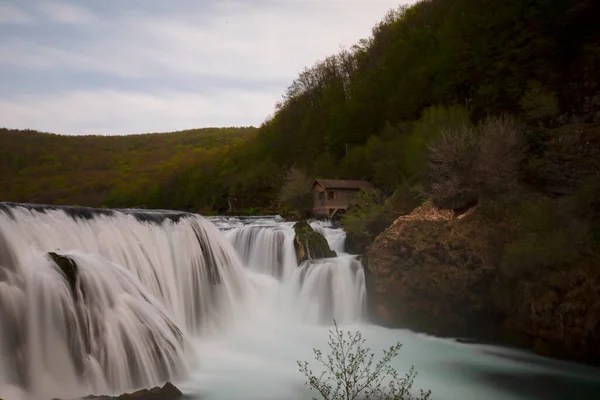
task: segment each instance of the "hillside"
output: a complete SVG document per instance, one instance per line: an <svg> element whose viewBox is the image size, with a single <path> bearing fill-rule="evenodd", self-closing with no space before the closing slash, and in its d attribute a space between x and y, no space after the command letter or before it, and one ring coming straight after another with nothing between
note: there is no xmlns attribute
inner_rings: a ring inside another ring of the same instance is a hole
<svg viewBox="0 0 600 400"><path fill-rule="evenodd" d="M600 3L592 0L572 0L568 1L528 0L508 3L500 0L427 0L392 11L373 28L372 36L302 71L284 94L275 111L260 127L256 143L236 155L236 161L220 167L215 189L223 194L215 201L198 196L193 200L216 209L228 208L222 199L236 199L236 208L267 207L274 205L286 170L293 165L313 177L368 179L389 195L402 185L422 182L428 142L435 139L446 123L444 109L451 106L475 124L488 115L511 114L531 127L553 127L573 123L600 121L598 106L600 102L600 27L593 18L600 13ZM180 197L191 192L186 187L194 182L181 177L175 189ZM540 138L540 132L529 129L528 140L533 143ZM190 179L197 180L200 171L189 171ZM167 207L178 206L177 199L160 205Z"/></svg>
<svg viewBox="0 0 600 400"><path fill-rule="evenodd" d="M145 206L145 201L134 199L127 205L121 198L123 193L138 190L149 191L187 168L220 155L241 144L255 135L255 127L242 128L215 128L197 129L168 133L159 133L117 136L69 136L27 131L0 129L0 201L7 201L96 206L107 206L114 202L124 206Z"/></svg>
<svg viewBox="0 0 600 400"><path fill-rule="evenodd" d="M110 139L111 143L130 143L132 153L124 158L114 153L99 165L110 165L111 174L98 176L94 173L106 167L87 167L85 176L72 167L73 159L89 151L81 138L72 152L61 149L31 156L25 146L8 150L13 159L2 162L2 185L10 189L5 197L13 200L117 206L145 205L149 207L224 212L283 212L278 196L288 169L293 166L311 177L367 179L381 189L385 198L403 188L427 185L427 148L446 129L467 122L477 125L488 115L510 114L527 126L525 138L532 155L544 146L545 130L571 124L600 122L600 75L600 25L595 22L595 16L600 14L600 3L592 0L527 0L507 3L500 0L425 0L392 11L374 27L371 36L301 72L284 94L275 111L257 130L256 137L245 145L211 158L191 156L199 149L185 143L174 153L168 144L151 151L141 155L134 144L147 139ZM23 164L35 160L32 170L19 172L25 179L17 179L15 174ZM81 156L87 161L97 157ZM73 187L80 194L72 196Z"/></svg>

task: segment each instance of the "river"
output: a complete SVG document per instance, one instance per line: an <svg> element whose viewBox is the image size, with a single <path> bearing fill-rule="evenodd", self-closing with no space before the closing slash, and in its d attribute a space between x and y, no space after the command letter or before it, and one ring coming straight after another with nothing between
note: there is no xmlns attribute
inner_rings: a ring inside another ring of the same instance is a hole
<svg viewBox="0 0 600 400"><path fill-rule="evenodd" d="M344 253L344 232L325 222L312 221L311 226L323 233L339 257L297 265L293 247L293 224L278 217L206 217L169 211L97 210L74 207L53 207L0 203L0 397L6 400L72 398L92 393L115 394L172 380L190 398L222 400L229 399L311 399L295 361L313 361L312 348L327 350L328 331L334 318L343 330L360 330L376 354L398 341L404 344L393 366L402 374L413 364L418 374L414 388L431 389L433 400L507 399L600 399L600 370L578 364L546 359L525 351L494 346L467 344L406 331L382 328L367 322L365 278L358 257ZM51 251L76 262L77 276L73 285L47 253Z"/></svg>

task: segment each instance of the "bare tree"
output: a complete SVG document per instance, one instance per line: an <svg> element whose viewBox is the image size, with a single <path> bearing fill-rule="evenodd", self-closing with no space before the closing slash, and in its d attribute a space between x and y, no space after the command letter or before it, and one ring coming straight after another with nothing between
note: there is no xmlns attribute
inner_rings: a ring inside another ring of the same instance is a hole
<svg viewBox="0 0 600 400"><path fill-rule="evenodd" d="M308 362L298 362L299 370L307 379L306 383L325 400L404 400L413 399L411 391L417 374L412 366L402 378L398 373L389 363L397 356L402 345L398 343L383 351L383 357L378 362L374 362L374 355L369 348L364 346L365 340L359 331L353 332L345 332L340 330L334 320L334 330L329 331L329 345L331 352L326 356L318 349L313 350L316 360L325 370L319 375L315 375L309 367ZM420 394L415 400L429 400L432 392L420 390Z"/></svg>

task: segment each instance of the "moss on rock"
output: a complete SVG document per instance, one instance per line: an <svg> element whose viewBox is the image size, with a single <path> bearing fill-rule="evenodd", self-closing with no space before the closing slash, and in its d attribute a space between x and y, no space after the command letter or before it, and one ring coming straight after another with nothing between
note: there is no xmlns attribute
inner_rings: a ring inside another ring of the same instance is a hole
<svg viewBox="0 0 600 400"><path fill-rule="evenodd" d="M298 264L302 263L303 261L324 258L335 257L337 256L336 252L331 250L327 241L323 235L313 230L313 228L304 220L294 224L294 229L296 234L294 243Z"/></svg>
<svg viewBox="0 0 600 400"><path fill-rule="evenodd" d="M67 256L61 255L54 252L49 252L48 255L61 270L65 276L71 290L75 297L77 292L76 289L78 267L75 261L71 258Z"/></svg>

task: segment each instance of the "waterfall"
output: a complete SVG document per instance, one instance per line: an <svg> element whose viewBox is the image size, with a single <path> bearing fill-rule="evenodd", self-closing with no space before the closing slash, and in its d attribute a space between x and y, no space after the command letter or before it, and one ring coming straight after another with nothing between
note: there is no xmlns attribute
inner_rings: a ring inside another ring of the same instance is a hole
<svg viewBox="0 0 600 400"><path fill-rule="evenodd" d="M154 386L170 379L184 378L191 371L202 367L202 357L190 343L233 330L240 320L267 315L271 324L288 318L303 324L330 323L333 317L340 322L361 321L364 311L365 286L362 268L354 256L344 254L339 257L297 264L293 245L294 235L292 224L277 218L205 218L192 214L166 211L100 210L77 207L61 207L0 203L0 398L30 399L71 398L92 393L117 394L139 388ZM319 222L318 227L336 250L343 249L340 231Z"/></svg>
<svg viewBox="0 0 600 400"><path fill-rule="evenodd" d="M237 251L242 261L249 269L278 278L285 278L289 277L297 266L293 244L295 234L293 228L288 224L279 224L275 225L254 225L238 227L225 231L225 235L231 242L233 246Z"/></svg>
<svg viewBox="0 0 600 400"><path fill-rule="evenodd" d="M295 235L292 223L277 222L269 218L255 219L250 224L235 218L226 220L219 218L214 220L230 241L247 267L252 270L278 278L282 283L279 312L294 316L304 323L329 323L335 318L339 323L355 322L364 319L366 296L365 277L361 262L354 256L344 253L345 232L341 229L333 227L329 221L311 221L310 225L325 236L331 248L338 252L339 257L321 260L309 260L298 266L295 256L293 242Z"/></svg>
<svg viewBox="0 0 600 400"><path fill-rule="evenodd" d="M363 320L365 311L364 307L366 298L365 278L361 263L355 257L347 255L331 259L313 260L304 261L294 272L286 287L289 298L288 304L293 308L294 314L301 315L305 322L314 323L329 323L334 319L341 323L357 322Z"/></svg>
<svg viewBox="0 0 600 400"><path fill-rule="evenodd" d="M346 232L342 229L334 227L329 221L314 220L310 222L311 227L316 231L320 233L327 239L331 249L337 253L343 253L345 249Z"/></svg>
<svg viewBox="0 0 600 400"><path fill-rule="evenodd" d="M94 393L119 393L129 389L149 386L184 373L195 357L185 358L186 337L218 329L237 311L246 286L243 270L235 252L214 225L195 215L100 211L92 214L86 209L46 208L3 205L0 213L0 383L28 389L32 396L47 398ZM73 263L77 278L73 283L52 257L49 251Z"/></svg>

